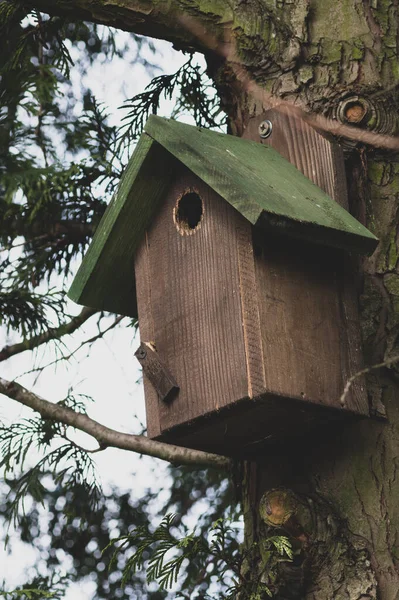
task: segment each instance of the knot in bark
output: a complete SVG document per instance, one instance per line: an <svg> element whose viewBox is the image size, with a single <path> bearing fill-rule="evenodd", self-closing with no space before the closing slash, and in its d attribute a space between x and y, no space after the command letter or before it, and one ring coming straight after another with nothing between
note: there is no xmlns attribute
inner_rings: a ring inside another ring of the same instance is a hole
<svg viewBox="0 0 399 600"><path fill-rule="evenodd" d="M270 490L263 495L259 504L259 513L261 520L259 531L259 546L272 535L286 536L292 545L293 557L291 561L282 561L277 566L277 570L273 577L272 591L276 600L344 600L375 600L377 591L376 581L367 551L350 532L346 530L345 522L338 516L329 503L318 495L303 495L282 488Z"/></svg>

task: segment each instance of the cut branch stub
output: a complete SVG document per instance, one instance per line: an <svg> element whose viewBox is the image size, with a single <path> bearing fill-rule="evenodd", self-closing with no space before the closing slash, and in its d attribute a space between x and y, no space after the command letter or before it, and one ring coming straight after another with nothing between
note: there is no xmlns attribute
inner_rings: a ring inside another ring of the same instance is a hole
<svg viewBox="0 0 399 600"><path fill-rule="evenodd" d="M325 590L330 590L329 598L354 598L351 591L356 590L356 598L376 599L377 587L375 575L370 562L368 550L360 540L345 528L345 524L320 495L305 496L283 488L269 490L263 494L259 506L259 514L262 521L259 531L259 544L279 530L289 538L295 551L295 559L290 563L282 563L277 573L276 588L281 596L301 599L305 597L309 600L320 600L325 598ZM311 588L307 587L310 573L312 581ZM287 596L292 593L294 589L296 594Z"/></svg>
<svg viewBox="0 0 399 600"><path fill-rule="evenodd" d="M389 94L383 97L373 98L357 95L351 95L341 99L333 111L331 116L342 123L362 129L393 136L397 133L399 126L396 104ZM356 144L356 141L345 140L345 145L350 147Z"/></svg>
<svg viewBox="0 0 399 600"><path fill-rule="evenodd" d="M275 489L265 493L262 497L259 508L260 515L265 523L271 526L277 527L281 527L296 513L296 503L293 494L286 490Z"/></svg>
<svg viewBox="0 0 399 600"><path fill-rule="evenodd" d="M367 99L356 96L342 100L339 104L338 109L338 115L341 121L356 125L366 124L366 120L371 114L372 110L370 104Z"/></svg>
<svg viewBox="0 0 399 600"><path fill-rule="evenodd" d="M142 342L135 354L143 369L144 373L156 390L161 400L165 402L171 402L179 391L179 386L170 372L159 356L151 343L146 342Z"/></svg>
<svg viewBox="0 0 399 600"><path fill-rule="evenodd" d="M290 537L294 538L302 544L306 542L308 538L304 532L302 520L298 516L298 512L301 508L301 502L292 491L284 489L276 489L266 492L262 497L259 507L259 513L264 523L268 526L274 528L280 528L287 532Z"/></svg>

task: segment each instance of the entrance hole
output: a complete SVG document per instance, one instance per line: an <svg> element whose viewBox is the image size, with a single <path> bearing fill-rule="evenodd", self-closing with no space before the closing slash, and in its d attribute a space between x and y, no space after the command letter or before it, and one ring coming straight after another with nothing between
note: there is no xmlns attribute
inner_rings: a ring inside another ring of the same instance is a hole
<svg viewBox="0 0 399 600"><path fill-rule="evenodd" d="M197 192L191 190L183 193L178 200L174 210L174 221L179 232L183 235L190 235L199 229L203 216L203 203L201 198Z"/></svg>

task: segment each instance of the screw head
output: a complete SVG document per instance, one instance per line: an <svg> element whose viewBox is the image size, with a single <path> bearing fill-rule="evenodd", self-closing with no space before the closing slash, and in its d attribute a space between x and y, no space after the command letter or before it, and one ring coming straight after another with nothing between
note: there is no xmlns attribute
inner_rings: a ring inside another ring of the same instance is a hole
<svg viewBox="0 0 399 600"><path fill-rule="evenodd" d="M139 359L143 359L145 358L147 354L145 350L143 349L139 349L136 353L137 358Z"/></svg>
<svg viewBox="0 0 399 600"><path fill-rule="evenodd" d="M269 120L264 120L259 124L258 131L259 135L262 139L266 139L267 138L271 135L273 127L272 122Z"/></svg>

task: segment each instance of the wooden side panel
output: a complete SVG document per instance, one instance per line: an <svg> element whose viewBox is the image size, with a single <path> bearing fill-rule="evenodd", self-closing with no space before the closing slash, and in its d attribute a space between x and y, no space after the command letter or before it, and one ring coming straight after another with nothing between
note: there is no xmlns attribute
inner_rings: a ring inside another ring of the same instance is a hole
<svg viewBox="0 0 399 600"><path fill-rule="evenodd" d="M282 244L279 249L286 258L286 265L279 294L287 294L286 302L293 305L288 310L306 320L312 311L320 317L326 316L323 327L326 342L312 335L305 345L310 347L313 339L316 352L326 351L324 362L326 366L331 358L331 364L340 365L340 372L331 373L332 386L327 403L339 408L339 399L348 378L362 368L362 353L356 291L355 287L356 269L353 258L346 254L318 248L317 253L307 252L305 244L291 242L291 255L286 254L288 246ZM322 135L302 120L292 115L273 109L250 121L243 137L255 141L260 141L258 130L259 123L267 117L273 124L272 136L262 142L271 146L293 164L344 208L348 207L345 170L342 151L336 143ZM368 404L364 380L360 377L354 383L346 402L346 409L368 415ZM257 271L259 275L259 292L269 285L274 289L271 282L277 280L266 273L269 259L273 262L272 270L278 268L274 262L277 253L266 241L264 266L257 260ZM328 378L322 368L310 388L317 392L315 381L319 380L319 394L323 391ZM267 304L262 303L261 315L263 333L269 324L263 320L269 317ZM307 279L314 282L316 293L307 298ZM300 348L304 345L304 337L293 337L293 343ZM268 383L273 387L269 372L269 364L265 355ZM299 377L298 382L305 386L305 381ZM289 287L283 292L284 280ZM300 361L294 361L301 370ZM303 247L303 252L298 254L298 249ZM272 335L279 335L279 331L274 331ZM290 369L296 366L291 363Z"/></svg>
<svg viewBox="0 0 399 600"><path fill-rule="evenodd" d="M150 331L158 353L175 377L180 390L171 404L158 402L156 410L153 391L148 397L148 384L145 393L151 422L153 412L159 411L159 425L161 431L216 410L248 395L248 387L240 299L240 283L237 256L237 227L250 227L246 220L199 179L183 170L170 189L161 208L147 233L147 249L150 296L151 327L144 330ZM178 231L173 215L177 200L187 190L194 191L201 196L203 204L203 216L199 227L189 235ZM148 424L148 432L151 437L157 436L157 426ZM140 322L143 340L144 333Z"/></svg>
<svg viewBox="0 0 399 600"><path fill-rule="evenodd" d="M342 391L341 336L340 324L341 318L337 290L336 258L322 248L316 257L313 248L297 242L271 238L257 240L256 270L266 376L266 388L269 393L296 398L339 408L338 400Z"/></svg>

